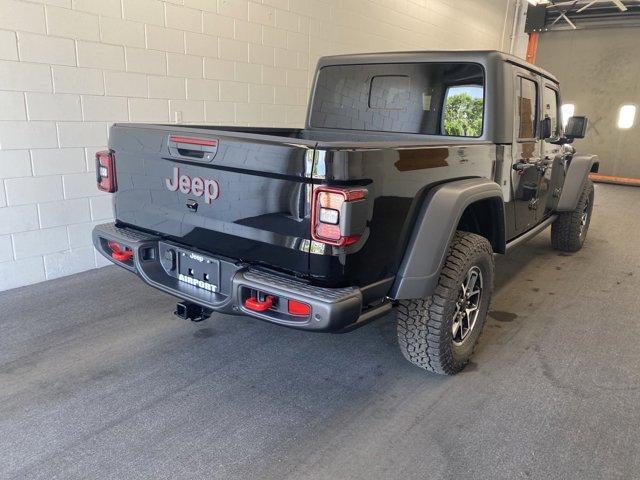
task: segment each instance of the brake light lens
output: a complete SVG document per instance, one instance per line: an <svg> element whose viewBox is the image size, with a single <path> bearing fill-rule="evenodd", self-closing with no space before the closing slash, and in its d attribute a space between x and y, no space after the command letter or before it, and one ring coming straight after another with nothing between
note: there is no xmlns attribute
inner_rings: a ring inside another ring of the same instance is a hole
<svg viewBox="0 0 640 480"><path fill-rule="evenodd" d="M344 204L364 199L367 193L367 189L344 189L320 186L314 189L312 205L312 230L311 232L313 240L332 245L344 247L355 243L361 238L361 234L342 236L340 212Z"/></svg>
<svg viewBox="0 0 640 480"><path fill-rule="evenodd" d="M115 170L115 159L112 151L100 151L95 154L96 164L96 180L98 189L110 193L114 193L117 189Z"/></svg>

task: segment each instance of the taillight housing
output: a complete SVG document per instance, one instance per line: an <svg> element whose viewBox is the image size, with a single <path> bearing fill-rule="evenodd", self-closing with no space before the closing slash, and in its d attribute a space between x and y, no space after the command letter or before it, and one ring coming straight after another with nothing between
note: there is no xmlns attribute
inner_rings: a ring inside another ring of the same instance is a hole
<svg viewBox="0 0 640 480"><path fill-rule="evenodd" d="M117 190L117 186L115 172L115 159L112 151L100 151L95 154L96 164L96 176L97 186L99 190L111 193L115 192Z"/></svg>
<svg viewBox="0 0 640 480"><path fill-rule="evenodd" d="M349 226L344 224L345 220L343 217L345 204L366 199L367 190L362 188L352 189L345 189L322 186L318 186L313 190L311 235L313 240L327 244L342 247L350 245L357 242L362 237L362 232L351 232L345 235L344 232Z"/></svg>

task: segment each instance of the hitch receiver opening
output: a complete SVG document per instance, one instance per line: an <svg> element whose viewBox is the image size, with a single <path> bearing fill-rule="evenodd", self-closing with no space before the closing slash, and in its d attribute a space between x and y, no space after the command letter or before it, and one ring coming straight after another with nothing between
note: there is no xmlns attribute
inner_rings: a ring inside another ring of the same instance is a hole
<svg viewBox="0 0 640 480"><path fill-rule="evenodd" d="M194 322L199 322L207 319L211 316L212 311L192 302L184 301L176 304L176 309L173 314L185 320L190 320Z"/></svg>

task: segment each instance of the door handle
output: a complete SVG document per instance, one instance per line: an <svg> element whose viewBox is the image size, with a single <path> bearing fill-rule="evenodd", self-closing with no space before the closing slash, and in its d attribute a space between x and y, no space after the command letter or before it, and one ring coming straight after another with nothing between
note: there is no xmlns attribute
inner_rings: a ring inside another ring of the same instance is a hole
<svg viewBox="0 0 640 480"><path fill-rule="evenodd" d="M523 174L527 170L534 167L538 166L540 158L531 158L526 161L523 159L520 160L511 167L520 174Z"/></svg>
<svg viewBox="0 0 640 480"><path fill-rule="evenodd" d="M549 167L553 165L554 161L554 158L549 155L545 155L538 163L538 168L542 173L546 172Z"/></svg>

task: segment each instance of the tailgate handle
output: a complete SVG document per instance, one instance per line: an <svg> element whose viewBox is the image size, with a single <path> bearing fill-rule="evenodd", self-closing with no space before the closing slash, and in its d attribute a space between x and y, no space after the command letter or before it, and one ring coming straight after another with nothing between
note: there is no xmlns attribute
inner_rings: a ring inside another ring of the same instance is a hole
<svg viewBox="0 0 640 480"><path fill-rule="evenodd" d="M168 142L168 147L170 155L174 157L186 157L206 160L211 162L217 151L218 141L214 139L205 139L201 138L170 135Z"/></svg>

